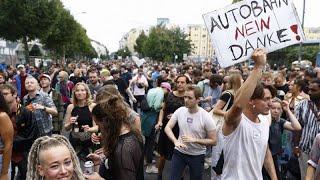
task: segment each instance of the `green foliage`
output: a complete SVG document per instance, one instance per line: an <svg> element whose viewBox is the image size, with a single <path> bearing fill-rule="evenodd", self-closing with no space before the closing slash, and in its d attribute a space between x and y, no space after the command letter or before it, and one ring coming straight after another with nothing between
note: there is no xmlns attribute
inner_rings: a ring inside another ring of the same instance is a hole
<svg viewBox="0 0 320 180"><path fill-rule="evenodd" d="M190 53L192 48L190 41L186 39L187 35L182 32L179 28L172 29L168 29L163 26L157 26L152 28L151 29L149 35L150 36L146 36L143 31L137 39L135 49L142 57L149 57L155 60L164 61L173 61L175 55L179 55L177 61L182 61L183 55L185 53Z"/></svg>
<svg viewBox="0 0 320 180"><path fill-rule="evenodd" d="M28 41L43 37L49 32L54 25L60 13L63 6L60 0L23 0L25 1L17 0L0 0L0 37L12 41L22 40L24 44L27 62L28 62L29 52L27 45Z"/></svg>
<svg viewBox="0 0 320 180"><path fill-rule="evenodd" d="M115 54L118 56L122 56L122 58L126 58L127 56L131 56L131 52L129 51L128 47L124 47L126 48L119 49Z"/></svg>
<svg viewBox="0 0 320 180"><path fill-rule="evenodd" d="M31 57L32 56L40 56L44 55L42 54L40 49L38 45L34 44L36 45L33 45L29 53Z"/></svg>
<svg viewBox="0 0 320 180"><path fill-rule="evenodd" d="M292 62L297 61L299 56L299 43L298 45L292 46L278 50L274 52L268 54L268 61L270 64L285 65L289 67L290 66ZM320 46L318 45L303 45L302 48L302 55L301 53L302 60L308 60L315 64L316 58L317 53L320 52Z"/></svg>
<svg viewBox="0 0 320 180"><path fill-rule="evenodd" d="M236 3L242 1L240 0L233 0L234 1L231 3Z"/></svg>

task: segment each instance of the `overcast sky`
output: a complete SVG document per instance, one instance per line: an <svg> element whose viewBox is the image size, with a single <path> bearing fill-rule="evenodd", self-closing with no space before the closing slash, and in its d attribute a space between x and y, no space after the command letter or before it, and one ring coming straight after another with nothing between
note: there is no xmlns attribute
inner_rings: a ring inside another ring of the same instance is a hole
<svg viewBox="0 0 320 180"><path fill-rule="evenodd" d="M110 52L116 51L119 47L119 41L123 35L133 28L140 27L147 27L156 24L156 19L161 17L170 19L170 23L182 25L193 24L205 24L202 18L202 14L225 7L233 1L229 0L150 0L62 0L65 8L69 9L77 21L81 23L86 30L89 37L106 45ZM319 0L306 0L305 27L320 27L320 16L319 12L320 2ZM293 0L301 20L303 0Z"/></svg>

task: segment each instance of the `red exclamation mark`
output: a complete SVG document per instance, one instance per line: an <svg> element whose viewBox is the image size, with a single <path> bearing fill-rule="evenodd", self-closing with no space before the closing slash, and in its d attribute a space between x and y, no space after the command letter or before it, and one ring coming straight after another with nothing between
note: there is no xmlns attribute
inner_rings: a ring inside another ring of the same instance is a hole
<svg viewBox="0 0 320 180"><path fill-rule="evenodd" d="M294 25L290 26L291 30L296 34L298 34L296 36L296 40L299 41L300 41L301 37L300 39L300 36L299 36L297 31L298 27L297 25Z"/></svg>

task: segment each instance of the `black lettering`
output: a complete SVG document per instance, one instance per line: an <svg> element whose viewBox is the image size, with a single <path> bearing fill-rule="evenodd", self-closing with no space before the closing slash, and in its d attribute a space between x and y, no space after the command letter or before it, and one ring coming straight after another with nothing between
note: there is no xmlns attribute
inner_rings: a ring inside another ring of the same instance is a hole
<svg viewBox="0 0 320 180"><path fill-rule="evenodd" d="M251 14L251 9L249 5L243 4L245 5L240 6L240 9L239 9L241 17L244 19L247 19ZM243 8L245 7L249 10L247 15L246 16L242 14L246 11L243 11Z"/></svg>
<svg viewBox="0 0 320 180"><path fill-rule="evenodd" d="M277 36L278 38L280 43L290 41L290 39L281 39L283 38L288 35L286 34L282 34L283 32L287 30L288 29L281 29L277 31L276 30Z"/></svg>
<svg viewBox="0 0 320 180"><path fill-rule="evenodd" d="M282 0L282 2L288 6L288 0ZM281 0L279 0L279 7L281 7Z"/></svg>
<svg viewBox="0 0 320 180"><path fill-rule="evenodd" d="M271 12L273 10L272 7L267 0L263 0L263 4L264 12L265 14L267 10L268 7Z"/></svg>
<svg viewBox="0 0 320 180"><path fill-rule="evenodd" d="M243 54L243 48L239 45L232 45L230 46L229 47L229 48L231 51L234 58L231 60L235 61L241 58ZM239 52L238 50L239 55L237 57L235 54L234 48L238 48L237 49L241 51Z"/></svg>
<svg viewBox="0 0 320 180"><path fill-rule="evenodd" d="M226 24L227 25L224 25L221 19L220 15L218 15L218 18L220 22L224 29L228 29L229 28L229 24L227 15L225 12L224 16L225 14Z"/></svg>
<svg viewBox="0 0 320 180"><path fill-rule="evenodd" d="M254 47L252 45L249 40L247 40L245 46L246 50L245 51L245 56L247 56L249 48L250 50L251 48L253 52L254 51Z"/></svg>
<svg viewBox="0 0 320 180"><path fill-rule="evenodd" d="M278 44L278 43L272 40L272 37L273 33L271 33L270 37L268 33L267 36L267 37L269 44L269 46L271 46L271 42L275 43L273 44Z"/></svg>
<svg viewBox="0 0 320 180"><path fill-rule="evenodd" d="M237 21L236 17L234 13L234 9L235 10L239 8L235 8L230 10L226 13L232 12L233 17L236 23L237 23Z"/></svg>
<svg viewBox="0 0 320 180"><path fill-rule="evenodd" d="M254 16L257 17L262 13L262 7L258 6L258 2L256 1L252 1L251 4L252 11Z"/></svg>
<svg viewBox="0 0 320 180"><path fill-rule="evenodd" d="M273 4L275 4L275 7L279 8L278 7L277 0L270 0L270 3L272 7L272 10L274 8Z"/></svg>
<svg viewBox="0 0 320 180"><path fill-rule="evenodd" d="M264 34L263 39L263 43L259 36L257 39L257 48L263 48L259 46L259 41L260 43L263 47L266 47L266 37Z"/></svg>
<svg viewBox="0 0 320 180"><path fill-rule="evenodd" d="M221 30L222 30L220 26L212 16L211 19L211 27L210 32L212 33L213 32L215 27L217 27Z"/></svg>

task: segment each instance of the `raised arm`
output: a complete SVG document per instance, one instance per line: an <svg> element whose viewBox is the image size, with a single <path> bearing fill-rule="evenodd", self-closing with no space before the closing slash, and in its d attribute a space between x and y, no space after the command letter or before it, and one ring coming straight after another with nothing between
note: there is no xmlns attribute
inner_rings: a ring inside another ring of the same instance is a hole
<svg viewBox="0 0 320 180"><path fill-rule="evenodd" d="M301 130L301 126L299 122L295 116L291 111L289 108L288 102L286 101L282 101L282 105L283 109L288 117L290 121L291 122L285 122L284 124L284 128L292 131L297 131Z"/></svg>
<svg viewBox="0 0 320 180"><path fill-rule="evenodd" d="M223 133L224 135L228 135L232 133L237 127L239 124L241 119L241 115L243 110L247 105L252 95L257 84L261 77L262 71L266 63L266 52L262 49L256 49L253 54L252 57L255 63L255 65L249 76L238 91L235 97L235 100L233 105L230 109L225 115L225 122L223 126Z"/></svg>

